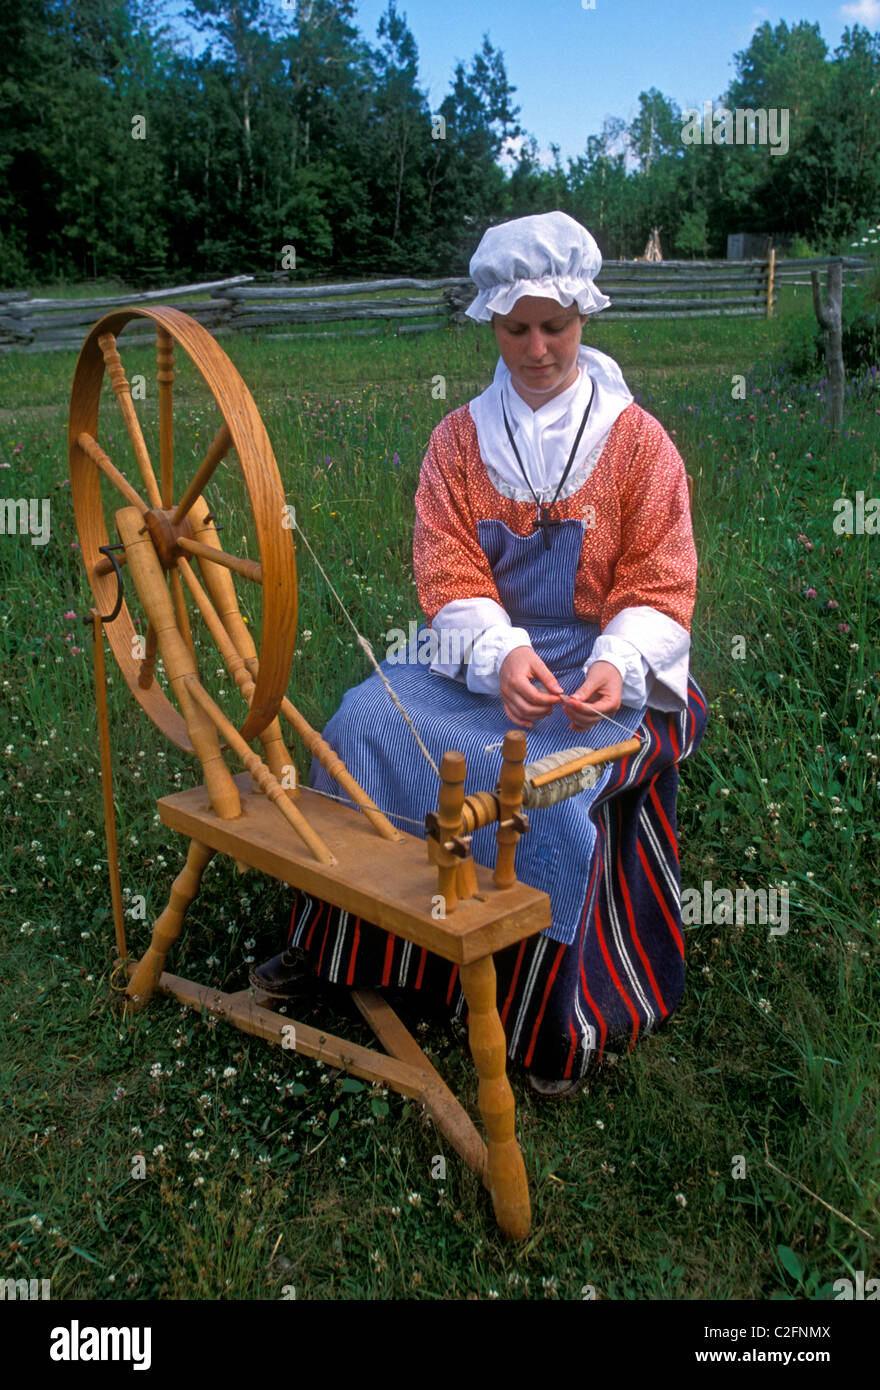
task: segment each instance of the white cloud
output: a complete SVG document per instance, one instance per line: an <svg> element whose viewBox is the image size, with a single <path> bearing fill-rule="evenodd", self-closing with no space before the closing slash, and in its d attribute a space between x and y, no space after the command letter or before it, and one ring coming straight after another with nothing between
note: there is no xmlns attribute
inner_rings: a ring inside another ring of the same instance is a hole
<svg viewBox="0 0 880 1390"><path fill-rule="evenodd" d="M856 3L842 4L841 11L842 16L865 25L875 25L880 23L880 0L856 0Z"/></svg>

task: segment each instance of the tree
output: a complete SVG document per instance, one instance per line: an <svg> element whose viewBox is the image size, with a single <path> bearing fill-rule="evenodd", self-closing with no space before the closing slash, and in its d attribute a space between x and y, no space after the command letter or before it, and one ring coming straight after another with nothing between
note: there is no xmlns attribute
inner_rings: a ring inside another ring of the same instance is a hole
<svg viewBox="0 0 880 1390"><path fill-rule="evenodd" d="M468 256L483 229L505 210L505 174L498 161L508 141L523 134L517 120L519 109L513 105L514 88L508 81L502 53L491 45L488 35L484 35L481 50L474 56L468 69L460 62L456 65L450 93L445 97L438 112L444 118L446 139L436 142L437 148L433 153L433 192L442 192L442 203L432 196L431 208L435 262L464 269Z"/></svg>
<svg viewBox="0 0 880 1390"><path fill-rule="evenodd" d="M648 177L656 162L661 159L678 160L683 157L685 147L681 141L682 117L680 108L653 86L648 92L641 92L639 96L639 112L630 125L627 133L631 152L637 160L640 172Z"/></svg>
<svg viewBox="0 0 880 1390"><path fill-rule="evenodd" d="M399 265L401 256L402 217L405 209L410 230L416 239L424 227L424 194L420 169L427 155L431 124L426 97L418 86L418 49L404 17L397 13L395 0L389 0L388 8L380 19L377 32L380 43L372 57L375 91L368 143L372 153L374 187L377 193L385 193L389 206L384 210L376 209L379 224L384 223L382 242L387 243L388 253Z"/></svg>

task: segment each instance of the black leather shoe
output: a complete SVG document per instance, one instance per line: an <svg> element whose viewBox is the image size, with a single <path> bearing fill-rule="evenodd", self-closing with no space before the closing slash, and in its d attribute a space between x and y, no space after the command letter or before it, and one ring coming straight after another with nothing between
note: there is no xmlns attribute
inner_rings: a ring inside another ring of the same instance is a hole
<svg viewBox="0 0 880 1390"><path fill-rule="evenodd" d="M532 1095L543 1100L552 1099L559 1099L576 1094L585 1087L587 1078L583 1077L563 1080L541 1078L529 1071L527 1077L529 1088Z"/></svg>
<svg viewBox="0 0 880 1390"><path fill-rule="evenodd" d="M255 988L273 997L286 998L305 992L315 981L314 971L306 953L297 948L292 950L286 950L261 964L250 969L249 976L250 984Z"/></svg>

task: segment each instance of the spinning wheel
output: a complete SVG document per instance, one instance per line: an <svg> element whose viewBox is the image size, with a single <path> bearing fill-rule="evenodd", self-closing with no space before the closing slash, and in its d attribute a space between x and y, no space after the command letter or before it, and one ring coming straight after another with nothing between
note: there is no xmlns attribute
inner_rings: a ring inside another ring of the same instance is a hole
<svg viewBox="0 0 880 1390"><path fill-rule="evenodd" d="M206 568L206 583L219 615L235 629L236 643L246 636L249 658L258 656L240 616L230 575L235 572L260 586L262 593L262 636L255 690L240 734L246 741L263 732L274 720L287 687L295 643L297 597L295 555L281 481L266 431L249 392L225 353L199 324L175 308L130 309L107 316L94 327L81 350L73 383L69 427L72 496L84 562L99 611L110 611L117 593L113 565L99 547L109 545L99 482L102 474L143 519L163 574L168 576L177 635L193 648L182 580L191 575L190 557L203 555L205 545L212 547L214 563ZM204 458L192 477L182 480L174 459L174 414L175 344L181 347L205 381L220 414L220 425ZM111 647L130 690L156 725L182 749L194 748L186 723L154 679L157 629L146 632L146 656L138 660L135 629L126 602L108 630ZM156 477L116 342L123 325L138 316L157 325L160 481ZM220 462L235 449L252 508L260 563L225 554L203 494ZM97 442L101 387L105 372L109 375L142 479L141 492L130 484Z"/></svg>
<svg viewBox="0 0 880 1390"><path fill-rule="evenodd" d="M292 518L264 424L238 372L209 333L175 308L137 308L110 313L91 329L77 363L70 405L69 438L72 494L83 559L94 597L95 660L104 803L117 953L128 971L127 1008L143 1008L157 989L189 1006L224 1017L241 1029L420 1099L452 1145L490 1190L500 1227L511 1238L525 1237L530 1221L526 1173L515 1137L513 1096L505 1072L506 1043L497 1011L493 953L551 925L548 896L515 880L515 843L529 828L521 807L579 791L590 768L636 749L638 740L597 751L574 749L526 769L523 731L506 734L499 788L464 797L465 758L449 751L441 762L437 810L427 817L428 844L396 829L286 696L295 645L296 573ZM393 1011L374 990L354 990L356 1004L390 1055L363 1048L297 1023L265 1007L268 997L249 989L230 995L166 973L163 966L208 864L216 851L288 883L457 963L469 1010L470 1045L480 1079L480 1104L488 1145ZM103 678L103 630L134 699L164 734L200 761L205 785L159 800L160 819L190 838L188 857L138 964L128 962L116 850L109 729ZM156 324L159 462L157 478L116 340L132 318ZM202 460L183 468L175 457L175 348L206 385L221 420ZM235 454L250 508L258 559L228 553L222 546L205 491L225 459ZM340 785L358 811L298 786L278 714ZM224 713L198 667L203 627L245 701L238 720ZM112 455L121 456L111 429L99 439L99 410L105 374L117 402L141 481L132 485ZM497 823L498 861L493 874L474 863L469 846L473 830ZM261 614L249 626L239 607L234 576L261 600ZM113 520L120 542L110 544L104 498L116 494ZM233 778L222 755L229 749L248 771ZM137 605L147 631L138 633L128 602ZM259 738L263 758L250 746Z"/></svg>

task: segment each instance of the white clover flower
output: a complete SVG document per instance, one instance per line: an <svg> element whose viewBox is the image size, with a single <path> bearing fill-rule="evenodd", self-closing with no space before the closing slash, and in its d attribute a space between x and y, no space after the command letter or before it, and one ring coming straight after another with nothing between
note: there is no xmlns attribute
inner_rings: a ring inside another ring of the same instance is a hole
<svg viewBox="0 0 880 1390"><path fill-rule="evenodd" d="M675 1193L675 1199L678 1204L684 1209L687 1205L687 1200L683 1192L679 1192Z"/></svg>

